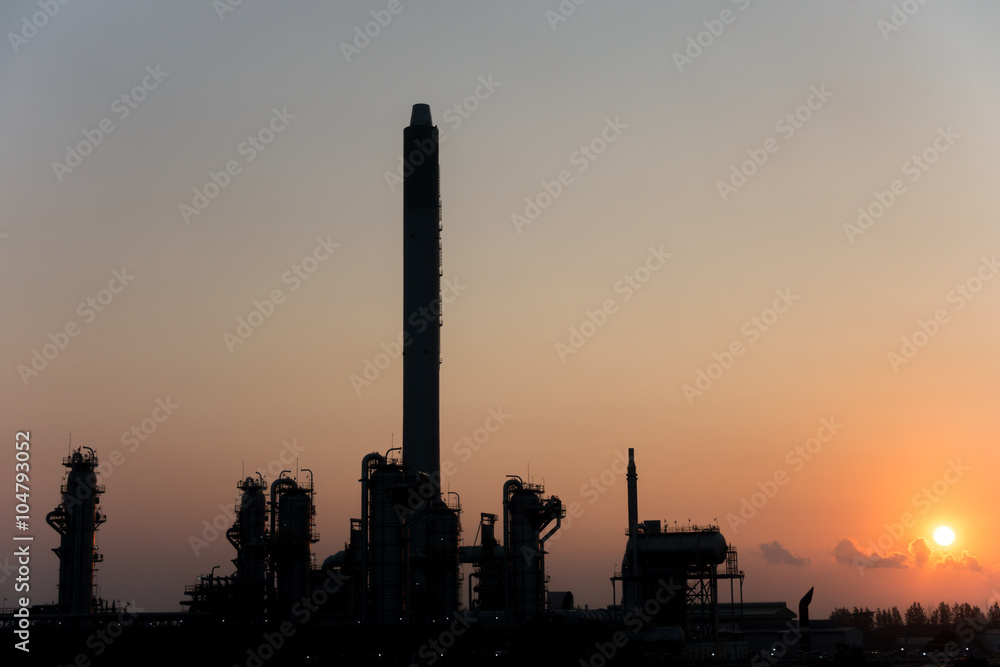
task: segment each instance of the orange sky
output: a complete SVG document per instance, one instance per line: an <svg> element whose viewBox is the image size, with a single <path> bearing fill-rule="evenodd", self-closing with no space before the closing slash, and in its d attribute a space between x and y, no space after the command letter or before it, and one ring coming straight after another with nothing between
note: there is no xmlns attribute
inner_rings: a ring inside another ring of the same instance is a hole
<svg viewBox="0 0 1000 667"><path fill-rule="evenodd" d="M0 229L3 436L32 431L32 527L39 555L33 580L39 603L56 597L55 535L43 518L56 505L69 436L115 464L104 476L101 593L152 609L177 609L185 586L235 555L223 537L196 553L189 541L232 505L243 471L267 470L290 442L316 477L319 561L342 548L358 506L361 457L400 444L402 363L388 357L402 326L401 191L395 176L410 106L427 101L441 130L444 276L451 284L442 333L441 452L457 469L444 486L462 495L464 539L473 540L479 512L498 512L505 474L528 476L580 511L550 543L550 585L593 607L611 603L610 577L625 548L625 479L607 470L630 447L637 449L640 518L715 523L739 550L747 599L796 601L813 585L818 616L837 606L885 606L958 600L982 605L999 582L1000 544L995 537L999 302L995 178L998 168L996 7L973 1L927 4L892 31L892 3L720 2L581 6L564 22L545 14L559 5L405 7L357 54L345 48L378 6L273 7L247 2L220 18L209 4L67 5L26 43L10 44L0 80L0 189L6 206ZM950 560L936 545L919 566L910 546L941 524L955 528ZM474 450L458 444L481 429L493 410L510 416ZM37 6L19 2L0 9L0 24L15 31ZM852 558L883 550L885 565L858 570ZM70 171L69 151L100 138ZM159 423L153 411L169 399L176 407ZM122 436L149 419L144 441ZM4 503L5 531L12 532L13 504Z"/></svg>

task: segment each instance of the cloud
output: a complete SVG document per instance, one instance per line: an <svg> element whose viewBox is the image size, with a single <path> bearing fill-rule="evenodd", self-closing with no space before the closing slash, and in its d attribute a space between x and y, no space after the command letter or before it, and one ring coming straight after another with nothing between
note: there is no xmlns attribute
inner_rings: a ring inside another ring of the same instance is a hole
<svg viewBox="0 0 1000 667"><path fill-rule="evenodd" d="M831 552L839 564L862 568L907 568L907 554L898 552L889 552L882 556L877 551L868 554L860 550L852 539L842 539Z"/></svg>
<svg viewBox="0 0 1000 667"><path fill-rule="evenodd" d="M958 557L953 556L949 551L933 548L927 537L917 537L908 544L907 552L885 552L881 554L876 550L869 553L864 551L851 539L842 539L831 552L837 562L843 565L856 566L863 575L865 568L909 568L911 562L920 569L931 562L936 569L949 570L964 570L978 572L985 570L978 558L965 551ZM769 545L761 545L762 552L766 546L784 550L776 541ZM940 556L940 560L931 560L936 556ZM770 562L778 562L772 560L765 554Z"/></svg>
<svg viewBox="0 0 1000 667"><path fill-rule="evenodd" d="M810 563L811 559L793 555L793 554L776 540L769 543L764 543L760 545L760 549L766 561L772 564L780 564L796 566L804 566Z"/></svg>
<svg viewBox="0 0 1000 667"><path fill-rule="evenodd" d="M965 549L957 560L951 553L945 552L942 557L942 560L935 564L937 568L944 569L982 571L983 567L977 558L973 556Z"/></svg>
<svg viewBox="0 0 1000 667"><path fill-rule="evenodd" d="M928 561L933 551L929 544L927 539L923 537L918 537L911 542L909 546L909 551L913 556L917 567L923 567Z"/></svg>

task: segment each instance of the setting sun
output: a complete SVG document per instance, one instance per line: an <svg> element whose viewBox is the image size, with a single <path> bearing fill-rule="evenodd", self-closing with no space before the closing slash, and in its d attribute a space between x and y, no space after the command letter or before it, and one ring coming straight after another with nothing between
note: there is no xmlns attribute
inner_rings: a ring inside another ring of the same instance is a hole
<svg viewBox="0 0 1000 667"><path fill-rule="evenodd" d="M950 545L955 540L955 534L953 530L946 526L941 526L936 529L934 533L934 539L939 545L946 546Z"/></svg>

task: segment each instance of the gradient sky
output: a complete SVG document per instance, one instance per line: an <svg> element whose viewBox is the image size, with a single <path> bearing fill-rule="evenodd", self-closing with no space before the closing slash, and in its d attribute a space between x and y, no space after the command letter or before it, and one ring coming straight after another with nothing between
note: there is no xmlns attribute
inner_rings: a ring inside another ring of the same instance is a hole
<svg viewBox="0 0 1000 667"><path fill-rule="evenodd" d="M996 174L1000 172L1000 46L995 39L1000 7L989 0L909 3L910 16L887 1L586 2L562 18L558 3L414 2L327 3L245 1L225 13L208 0L71 2L29 29L39 3L17 0L0 8L0 194L0 297L2 438L30 428L34 602L56 599L56 536L43 519L56 505L68 442L93 447L107 464L100 593L156 610L177 610L186 584L236 555L223 536L196 554L188 540L233 504L243 470L278 470L283 444L294 442L317 484L318 561L342 548L359 507L360 458L400 444L402 363L382 356L402 330L401 189L395 179L411 104L427 102L442 133L443 271L457 293L444 310L441 455L458 469L444 484L461 495L465 542L472 543L480 512L499 512L505 474L528 476L580 510L549 545L550 590L572 590L580 604L608 605L627 529L625 483L612 464L632 446L637 450L640 519L719 524L746 569L745 599L795 602L815 585L814 615L842 606L885 606L959 600L981 605L1000 582L1000 542L995 531L1000 311ZM284 300L240 345L225 337L276 289ZM229 162L236 175L194 216L181 212ZM168 399L177 406L143 442L122 437ZM484 427L492 409L510 416L476 450L455 445ZM959 536L948 552L918 548L937 525L951 525ZM69 172L57 166L87 135L101 141ZM66 343L36 375L23 370L53 337ZM853 559L877 549L886 557L860 570ZM13 499L3 502L4 535L13 531ZM247 138L280 127L260 151ZM12 446L1 469L13 470Z"/></svg>

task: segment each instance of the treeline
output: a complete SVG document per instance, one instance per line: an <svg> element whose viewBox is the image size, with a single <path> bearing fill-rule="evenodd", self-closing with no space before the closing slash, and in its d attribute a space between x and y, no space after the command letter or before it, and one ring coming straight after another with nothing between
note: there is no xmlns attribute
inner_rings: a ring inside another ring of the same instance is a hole
<svg viewBox="0 0 1000 667"><path fill-rule="evenodd" d="M934 631L954 627L960 624L983 628L1000 628L1000 604L995 600L985 613L979 607L964 603L954 603L950 606L942 601L928 611L918 602L914 602L902 614L896 606L886 609L877 608L873 611L869 609L838 607L831 613L830 618L842 627L856 627L866 631L883 630L904 630L919 632Z"/></svg>

